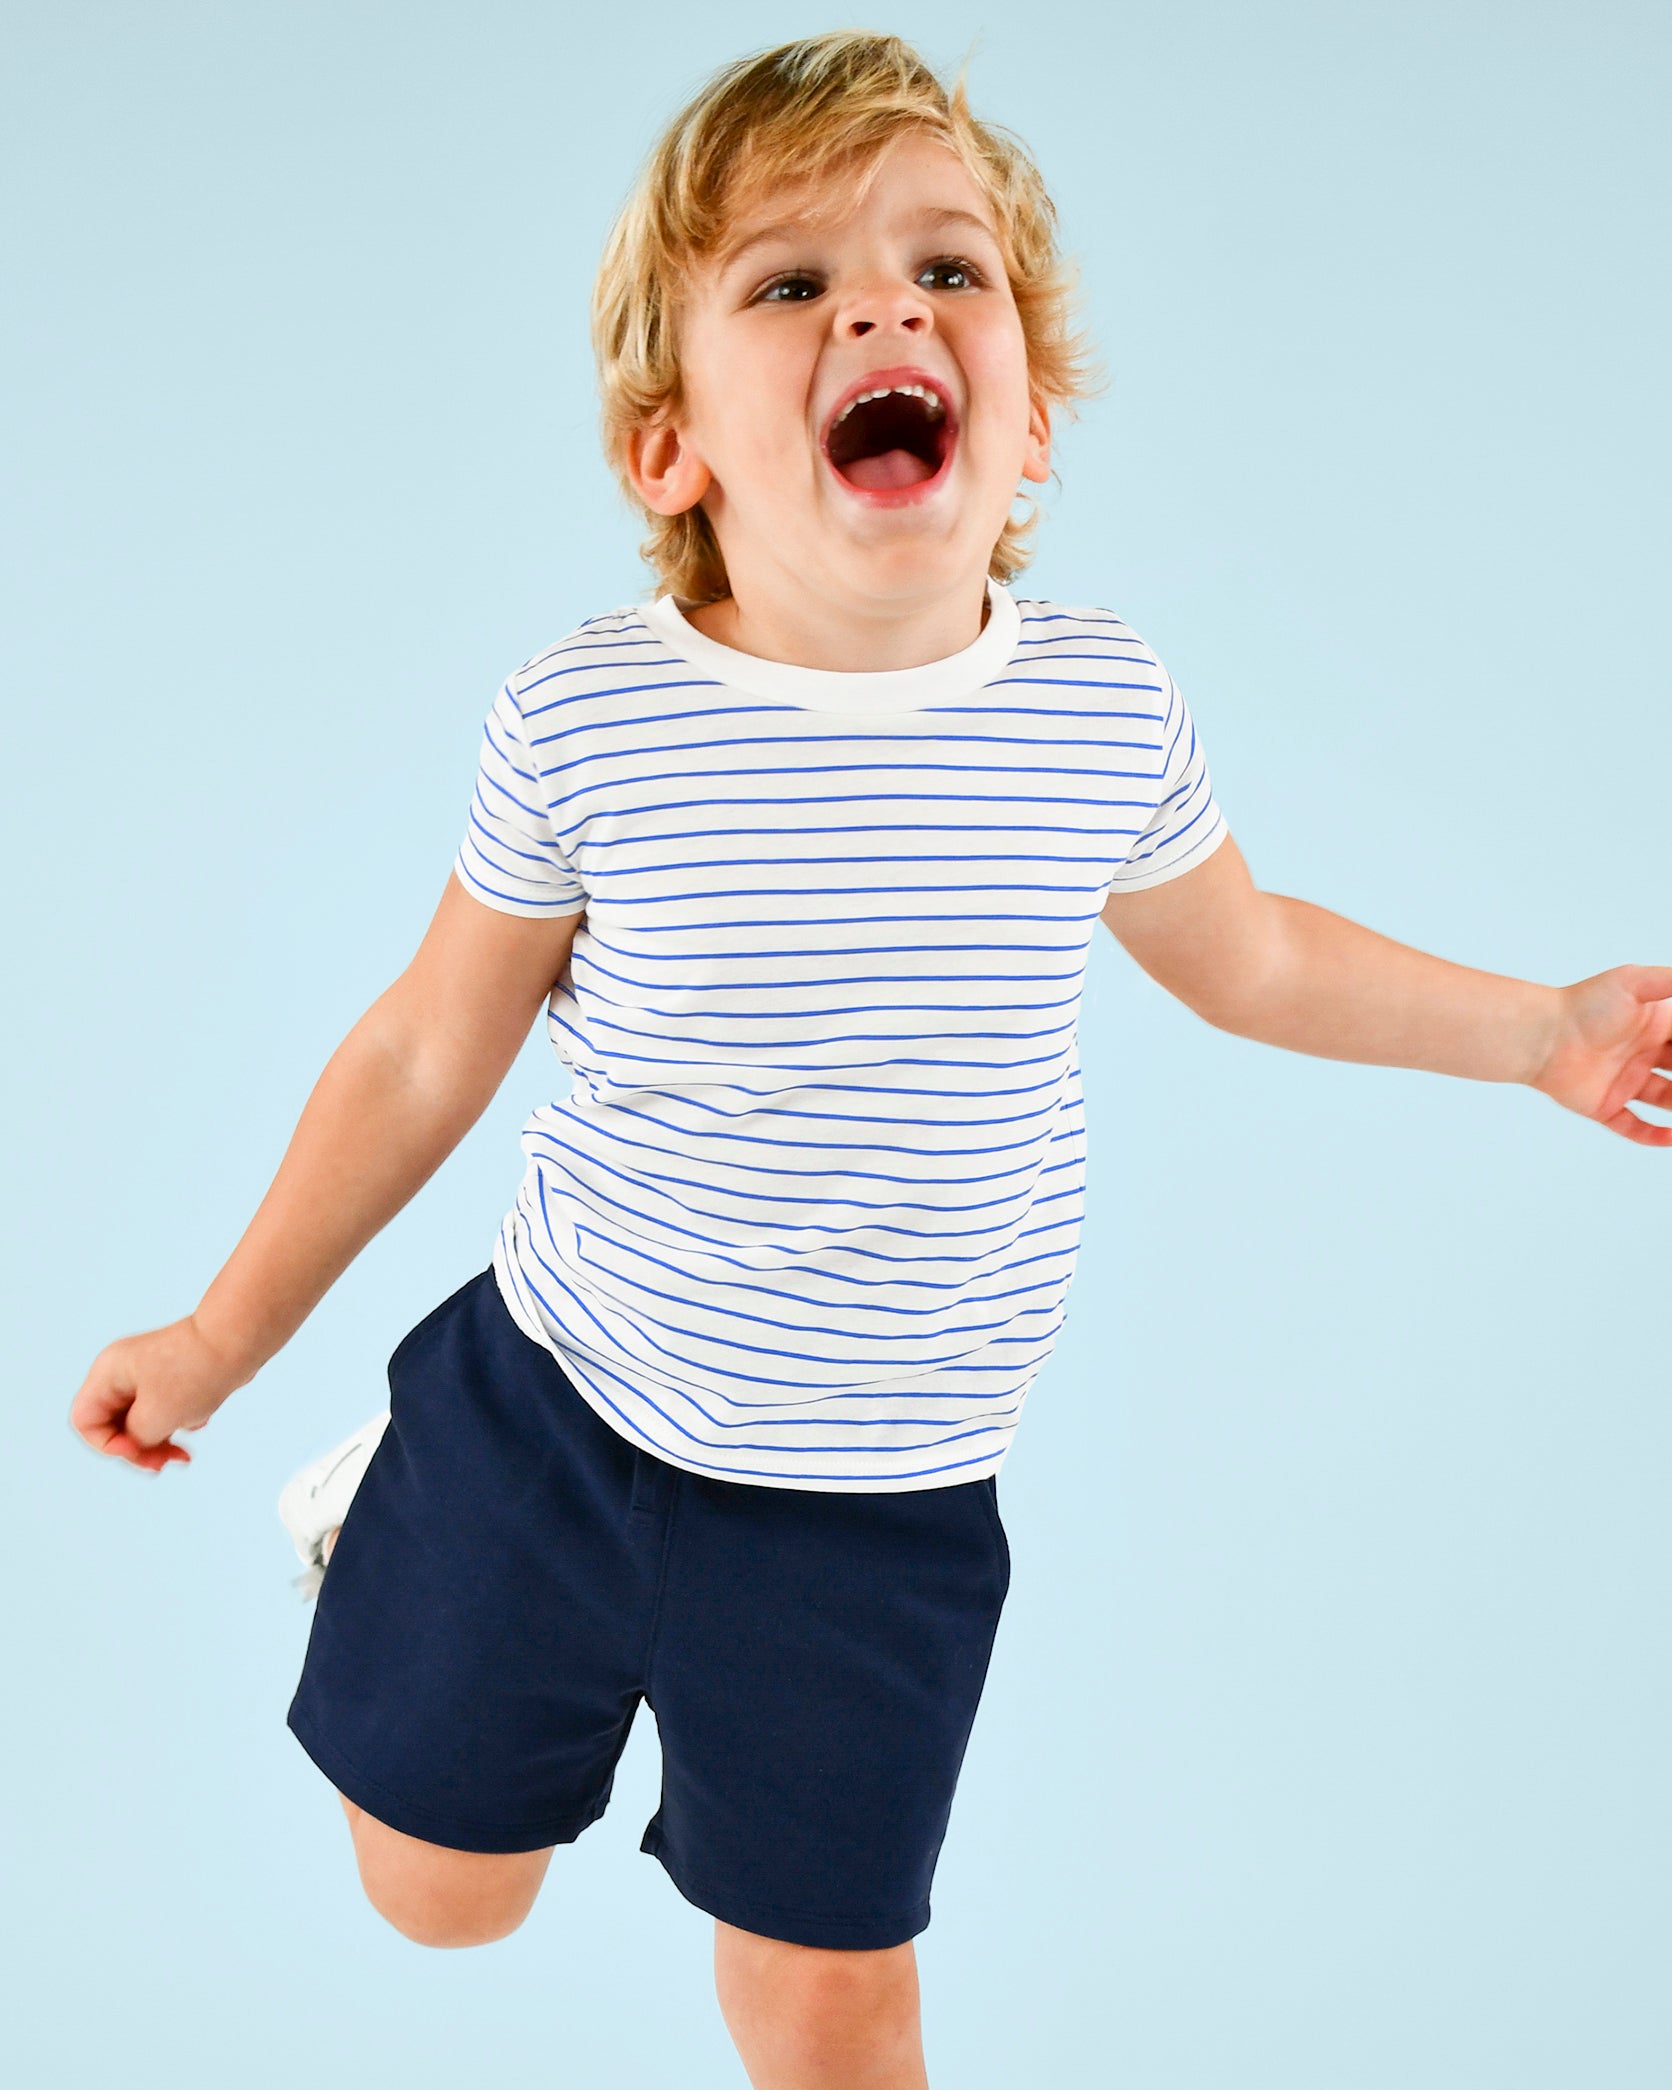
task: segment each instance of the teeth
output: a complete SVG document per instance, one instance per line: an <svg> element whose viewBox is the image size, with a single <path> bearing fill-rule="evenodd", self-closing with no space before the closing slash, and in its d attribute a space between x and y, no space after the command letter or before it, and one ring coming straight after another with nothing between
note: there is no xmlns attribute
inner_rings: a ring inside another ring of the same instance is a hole
<svg viewBox="0 0 1672 2090"><path fill-rule="evenodd" d="M917 398L926 404L931 420L944 417L945 407L938 394L925 386L909 384L905 385L883 387L861 393L848 403L833 425L838 426L857 406L897 394Z"/></svg>

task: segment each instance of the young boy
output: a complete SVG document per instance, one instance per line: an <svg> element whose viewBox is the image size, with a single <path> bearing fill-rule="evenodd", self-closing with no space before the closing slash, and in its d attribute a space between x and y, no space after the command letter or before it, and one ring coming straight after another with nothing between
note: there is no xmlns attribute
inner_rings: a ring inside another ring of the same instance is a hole
<svg viewBox="0 0 1672 2090"><path fill-rule="evenodd" d="M640 1697L656 1711L664 1790L642 1844L715 1924L718 1997L755 2086L923 2086L914 1949L1010 1574L994 1480L1062 1319L1078 1241L1085 1146L1075 1020L1098 918L1150 974L1213 1025L1300 1052L1521 1083L1641 1144L1672 1143L1627 1106L1671 1106L1672 969L1622 966L1561 990L1462 968L1255 885L1218 809L1186 704L1155 655L1115 613L1012 597L1025 532L1010 519L1019 484L1049 477L1051 417L1084 389L1048 197L1015 141L981 126L898 39L847 33L784 47L721 73L662 140L608 245L595 306L608 453L650 521L656 600L593 618L509 676L490 710L464 843L421 949L331 1059L258 1215L193 1315L104 1350L71 1412L92 1445L155 1472L277 1348L481 1115L541 1008L574 1090L527 1121L523 1183L487 1267L410 1331L389 1361L390 1411L286 1489L286 1519L324 1576L290 1726L341 1795L367 1895L405 1935L438 1946L498 1939L524 1919L553 1852L601 1814Z"/></svg>

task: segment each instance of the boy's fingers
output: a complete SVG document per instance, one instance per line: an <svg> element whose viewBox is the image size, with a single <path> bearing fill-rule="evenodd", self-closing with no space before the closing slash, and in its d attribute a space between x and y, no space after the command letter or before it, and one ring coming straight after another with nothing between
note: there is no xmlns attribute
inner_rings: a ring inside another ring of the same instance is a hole
<svg viewBox="0 0 1672 2090"><path fill-rule="evenodd" d="M170 1463L191 1463L192 1453L173 1440L174 1429L201 1429L208 1417L199 1422L170 1421L183 1404L176 1389L151 1386L143 1355L130 1343L122 1343L100 1354L71 1403L69 1424L92 1450L157 1473ZM185 1412L191 1413L197 1404L192 1402Z"/></svg>
<svg viewBox="0 0 1672 2090"><path fill-rule="evenodd" d="M119 1427L135 1397L133 1385L106 1378L95 1368L76 1395L70 1413L71 1424L91 1442Z"/></svg>
<svg viewBox="0 0 1672 2090"><path fill-rule="evenodd" d="M143 1445L115 1421L82 1429L80 1433L94 1450L153 1471L175 1460L190 1464L192 1455L183 1447L167 1439L153 1445Z"/></svg>
<svg viewBox="0 0 1672 2090"><path fill-rule="evenodd" d="M1635 1100L1655 1108L1672 1110L1672 1082L1657 1074L1650 1074L1636 1093Z"/></svg>
<svg viewBox="0 0 1672 2090"><path fill-rule="evenodd" d="M124 1432L125 1439L133 1448L132 1455L134 1462L155 1469L173 1461L190 1462L191 1455L184 1447L173 1442L170 1436L146 1443L129 1432Z"/></svg>
<svg viewBox="0 0 1672 2090"><path fill-rule="evenodd" d="M113 1428L104 1433L102 1440L96 1442L94 1447L106 1455L119 1458L131 1463L139 1463L142 1449L125 1431L119 1428Z"/></svg>
<svg viewBox="0 0 1672 2090"><path fill-rule="evenodd" d="M104 1451L111 1448L112 1440L124 1435L122 1424L125 1414L99 1413L94 1410L71 1414L72 1425L80 1436L95 1450Z"/></svg>
<svg viewBox="0 0 1672 2090"><path fill-rule="evenodd" d="M1652 1125L1628 1109L1623 1108L1615 1114L1601 1121L1606 1127L1642 1145L1661 1146L1672 1144L1672 1127Z"/></svg>
<svg viewBox="0 0 1672 2090"><path fill-rule="evenodd" d="M183 1448L166 1441L154 1446L141 1446L128 1439L128 1443L134 1447L126 1455L131 1463L151 1471L161 1471L163 1467L176 1460L189 1462L190 1456Z"/></svg>

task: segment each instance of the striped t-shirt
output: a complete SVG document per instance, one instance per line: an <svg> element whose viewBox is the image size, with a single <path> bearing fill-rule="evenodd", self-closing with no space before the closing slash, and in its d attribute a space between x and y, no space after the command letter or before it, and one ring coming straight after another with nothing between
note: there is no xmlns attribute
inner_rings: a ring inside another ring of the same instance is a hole
<svg viewBox="0 0 1672 2090"><path fill-rule="evenodd" d="M547 1010L548 1034L573 1090L526 1121L524 1177L492 1257L508 1311L619 1434L679 1468L736 1482L820 1491L906 1491L982 1479L1001 1467L1029 1389L1062 1326L1081 1228L1086 1142L1075 1029L1089 947L1107 894L1159 884L1202 863L1227 833L1185 701L1153 651L1115 614L1020 600L993 585L985 627L967 650L912 670L853 674L793 667L723 648L690 625L671 598L595 618L509 676L490 709L457 877L487 906L528 918L585 914Z"/></svg>

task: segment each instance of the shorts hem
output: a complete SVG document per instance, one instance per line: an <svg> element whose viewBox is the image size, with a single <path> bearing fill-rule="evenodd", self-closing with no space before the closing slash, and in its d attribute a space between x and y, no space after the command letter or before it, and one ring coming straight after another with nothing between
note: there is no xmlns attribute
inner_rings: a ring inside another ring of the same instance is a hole
<svg viewBox="0 0 1672 2090"><path fill-rule="evenodd" d="M286 1723L310 1759L340 1793L384 1825L423 1841L458 1850L490 1854L514 1854L570 1843L604 1813L608 1792L581 1815L567 1815L527 1824L487 1823L450 1816L389 1791L357 1767L319 1734L310 1717L292 1704Z"/></svg>
<svg viewBox="0 0 1672 2090"><path fill-rule="evenodd" d="M881 1950L903 1944L928 1928L931 1907L927 1898L908 1911L889 1916L848 1916L812 1913L752 1902L719 1889L703 1886L674 1865L660 1843L648 1831L640 1849L658 1860L677 1891L693 1906L723 1922L750 1933L800 1945L843 1950Z"/></svg>

